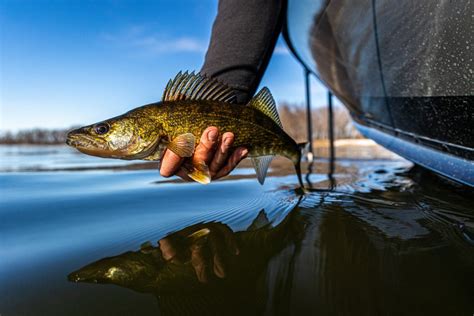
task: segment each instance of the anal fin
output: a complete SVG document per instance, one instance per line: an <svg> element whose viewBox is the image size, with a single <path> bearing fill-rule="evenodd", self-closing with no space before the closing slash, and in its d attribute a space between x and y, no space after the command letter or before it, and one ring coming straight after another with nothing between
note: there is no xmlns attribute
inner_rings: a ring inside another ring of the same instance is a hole
<svg viewBox="0 0 474 316"><path fill-rule="evenodd" d="M265 180L268 169L271 162L274 157L273 155L268 155L270 156L252 157L251 159L255 169L259 183L263 185Z"/></svg>

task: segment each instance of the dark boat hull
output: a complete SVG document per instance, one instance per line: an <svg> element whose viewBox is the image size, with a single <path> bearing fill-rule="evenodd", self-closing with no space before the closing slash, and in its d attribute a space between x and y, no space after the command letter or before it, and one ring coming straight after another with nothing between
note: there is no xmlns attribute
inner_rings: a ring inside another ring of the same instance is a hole
<svg viewBox="0 0 474 316"><path fill-rule="evenodd" d="M467 185L474 186L474 72L471 16L474 8L469 0L452 2L427 0L414 1L368 0L348 1L290 0L288 4L288 16L284 33L290 48L306 69L314 73L343 103L349 110L361 133L400 155L438 173Z"/></svg>

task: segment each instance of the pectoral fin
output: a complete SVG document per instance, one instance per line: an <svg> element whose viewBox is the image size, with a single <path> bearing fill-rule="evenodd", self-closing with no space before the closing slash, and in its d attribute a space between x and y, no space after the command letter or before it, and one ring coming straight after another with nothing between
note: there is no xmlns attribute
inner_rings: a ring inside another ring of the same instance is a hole
<svg viewBox="0 0 474 316"><path fill-rule="evenodd" d="M195 146L195 136L191 133L187 133L176 136L172 141L167 144L167 148L179 156L183 158L186 157L191 157L193 154Z"/></svg>
<svg viewBox="0 0 474 316"><path fill-rule="evenodd" d="M183 164L183 168L191 179L202 184L209 184L211 181L211 177L208 166L203 162L193 162L191 163L187 163Z"/></svg>
<svg viewBox="0 0 474 316"><path fill-rule="evenodd" d="M192 242L194 242L203 237L209 235L210 231L208 228L203 228L187 236Z"/></svg>

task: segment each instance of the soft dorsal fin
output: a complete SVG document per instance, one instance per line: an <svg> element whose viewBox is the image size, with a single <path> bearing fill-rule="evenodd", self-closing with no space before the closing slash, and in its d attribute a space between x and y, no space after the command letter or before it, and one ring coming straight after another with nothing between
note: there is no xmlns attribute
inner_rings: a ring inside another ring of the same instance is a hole
<svg viewBox="0 0 474 316"><path fill-rule="evenodd" d="M263 87L250 101L248 105L257 109L269 117L282 128L283 127L278 114L276 104L271 93L267 87Z"/></svg>
<svg viewBox="0 0 474 316"><path fill-rule="evenodd" d="M258 214L257 216L246 230L248 231L252 231L260 229L269 225L270 225L270 222L266 213L264 209L262 209Z"/></svg>
<svg viewBox="0 0 474 316"><path fill-rule="evenodd" d="M270 164L274 156L270 155L267 156L253 157L252 156L251 160L254 166L254 168L256 172L259 183L263 185L265 180L266 175Z"/></svg>
<svg viewBox="0 0 474 316"><path fill-rule="evenodd" d="M184 72L186 73L179 72L174 79L170 80L167 85L163 94L162 101L193 100L211 100L231 103L235 103L236 99L235 95L232 89L226 85L220 82L215 78L211 78L199 73L190 72L192 73Z"/></svg>

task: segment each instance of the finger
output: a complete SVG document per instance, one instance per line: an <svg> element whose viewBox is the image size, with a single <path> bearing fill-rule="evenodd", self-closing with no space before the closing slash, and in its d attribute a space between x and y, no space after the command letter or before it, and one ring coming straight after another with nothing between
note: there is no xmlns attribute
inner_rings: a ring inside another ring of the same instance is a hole
<svg viewBox="0 0 474 316"><path fill-rule="evenodd" d="M195 150L194 156L193 157L193 161L197 161L200 162L204 161L208 166L212 159L214 155L216 147L218 143L218 139L219 133L216 127L211 126L204 131L202 135L199 143Z"/></svg>
<svg viewBox="0 0 474 316"><path fill-rule="evenodd" d="M187 162L183 162L181 165L181 167L179 169L175 174L179 177L185 181L195 181L189 177L188 174L188 170L182 166Z"/></svg>
<svg viewBox="0 0 474 316"><path fill-rule="evenodd" d="M192 179L187 175L187 171L185 169L181 168L176 172L176 175L186 181L193 181L193 179Z"/></svg>
<svg viewBox="0 0 474 316"><path fill-rule="evenodd" d="M208 281L208 264L206 258L207 251L205 246L201 244L193 244L191 247L191 263L195 270L196 275L200 283L207 283Z"/></svg>
<svg viewBox="0 0 474 316"><path fill-rule="evenodd" d="M226 275L225 267L224 258L226 254L226 250L224 243L221 239L217 238L216 234L212 234L209 238L209 241L211 252L213 267L213 271L216 276L223 279Z"/></svg>
<svg viewBox="0 0 474 316"><path fill-rule="evenodd" d="M214 179L217 179L228 175L238 164L238 163L246 157L248 153L248 150L242 147L238 147L235 151L230 157L228 160L227 164L222 168L219 171L215 176Z"/></svg>
<svg viewBox="0 0 474 316"><path fill-rule="evenodd" d="M222 224L217 224L212 227L213 231L218 231L221 236L221 241L222 239L225 243L225 247L228 251L230 253L234 255L238 255L240 252L238 245L236 241L235 235L228 225Z"/></svg>
<svg viewBox="0 0 474 316"><path fill-rule="evenodd" d="M215 175L221 168L225 163L229 155L230 151L230 149L234 141L234 134L230 132L227 132L223 134L222 139L214 156L211 163L209 168L210 170L211 176Z"/></svg>
<svg viewBox="0 0 474 316"><path fill-rule="evenodd" d="M165 177L169 177L175 174L176 172L180 167L184 159L180 157L176 154L170 150L166 150L164 155L161 161L160 172L161 176Z"/></svg>
<svg viewBox="0 0 474 316"><path fill-rule="evenodd" d="M166 261L172 260L176 255L176 250L173 246L171 242L168 238L163 238L159 242L158 241L160 250L161 250L163 259Z"/></svg>

